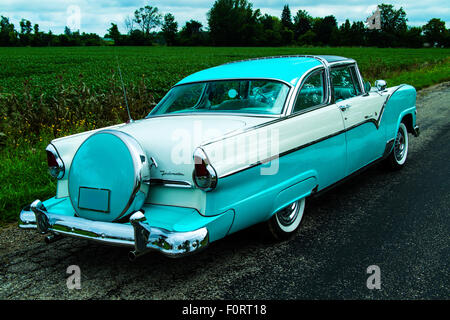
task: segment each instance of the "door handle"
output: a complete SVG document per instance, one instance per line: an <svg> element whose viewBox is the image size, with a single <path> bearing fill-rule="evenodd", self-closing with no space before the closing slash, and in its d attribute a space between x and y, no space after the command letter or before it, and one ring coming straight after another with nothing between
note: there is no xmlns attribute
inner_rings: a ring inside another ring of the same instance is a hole
<svg viewBox="0 0 450 320"><path fill-rule="evenodd" d="M351 106L352 105L347 104L345 105L343 105L339 106L339 107L341 111L345 111L349 109Z"/></svg>

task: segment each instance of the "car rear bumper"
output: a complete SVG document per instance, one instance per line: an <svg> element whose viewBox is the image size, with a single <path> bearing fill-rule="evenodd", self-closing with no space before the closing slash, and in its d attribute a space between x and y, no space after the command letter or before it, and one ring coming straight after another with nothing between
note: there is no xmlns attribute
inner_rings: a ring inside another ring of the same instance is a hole
<svg viewBox="0 0 450 320"><path fill-rule="evenodd" d="M115 245L129 247L135 249L130 254L130 259L148 251L154 250L158 251L167 256L173 257L177 257L197 252L205 248L209 243L209 233L206 226L201 227L192 231L171 231L163 228L152 226L148 223L146 218L143 212L139 211L132 215L131 223L123 223L94 221L58 212L52 212L46 208L41 201L36 200L28 207L23 209L20 214L19 227L23 229L35 229L42 234L51 234L67 236L90 240L111 245ZM139 218L132 220L135 216Z"/></svg>

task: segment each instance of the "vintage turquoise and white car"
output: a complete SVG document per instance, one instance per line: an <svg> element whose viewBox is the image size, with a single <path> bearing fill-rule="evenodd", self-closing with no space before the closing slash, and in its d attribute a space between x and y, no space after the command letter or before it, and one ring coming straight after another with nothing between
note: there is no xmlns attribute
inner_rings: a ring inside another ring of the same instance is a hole
<svg viewBox="0 0 450 320"><path fill-rule="evenodd" d="M52 242L64 236L68 236L130 247L130 259L154 249L171 257L197 252L212 242L253 225L267 221L269 232L277 239L288 239L299 227L305 208L305 199L332 186L381 159L395 169L404 167L408 152L408 133L418 136L419 130L416 121L416 91L410 84L387 88L384 80L378 80L373 88L364 81L354 60L336 56L281 56L254 59L226 64L195 73L178 82L144 119L53 140L46 149L51 176L58 178L56 196L43 202L37 200L21 211L19 226L47 234L46 241Z"/></svg>

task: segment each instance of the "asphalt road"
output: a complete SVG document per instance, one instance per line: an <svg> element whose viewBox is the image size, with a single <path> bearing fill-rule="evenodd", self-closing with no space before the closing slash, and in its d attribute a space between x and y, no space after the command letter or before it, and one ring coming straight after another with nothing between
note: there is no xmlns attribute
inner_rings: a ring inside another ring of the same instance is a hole
<svg viewBox="0 0 450 320"><path fill-rule="evenodd" d="M37 233L17 229L14 225L0 231L0 299L249 299L450 299L450 257L450 82L421 91L418 98L418 121L423 132L419 138L410 137L410 148L406 167L401 172L388 172L381 166L374 167L316 199L309 199L299 233L289 242L275 243L266 240L258 227L245 230L213 244L205 251L195 256L174 260L151 253L130 264L127 258L127 249L104 246L86 241L66 238L47 246ZM78 265L81 270L81 290L68 290L66 284L68 265ZM369 265L378 265L381 271L381 290L369 290L365 284L369 275L365 272Z"/></svg>

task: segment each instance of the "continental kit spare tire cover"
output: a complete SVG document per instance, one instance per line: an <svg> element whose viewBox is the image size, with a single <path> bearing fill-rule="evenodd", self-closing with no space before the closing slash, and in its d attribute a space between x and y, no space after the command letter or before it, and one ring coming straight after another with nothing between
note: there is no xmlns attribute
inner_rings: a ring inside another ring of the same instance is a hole
<svg viewBox="0 0 450 320"><path fill-rule="evenodd" d="M133 137L120 131L112 130L104 130L94 134L84 141L73 158L68 177L69 195L73 208L80 217L100 221L114 221L124 217L142 207L149 191L150 175L150 168L146 153Z"/></svg>

